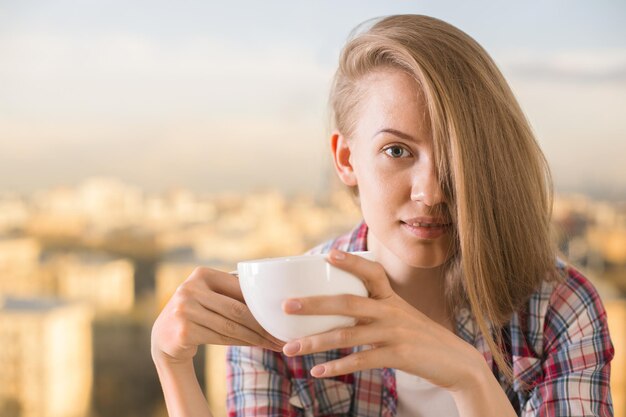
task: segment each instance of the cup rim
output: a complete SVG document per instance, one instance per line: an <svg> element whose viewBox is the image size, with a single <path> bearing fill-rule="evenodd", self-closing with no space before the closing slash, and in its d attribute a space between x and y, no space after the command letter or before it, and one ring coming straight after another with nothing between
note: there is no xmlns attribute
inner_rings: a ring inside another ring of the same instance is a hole
<svg viewBox="0 0 626 417"><path fill-rule="evenodd" d="M328 253L322 253L318 254L314 254L294 255L282 257L275 257L254 259L252 260L241 261L236 265L240 266L252 264L261 264L287 262L304 262L327 257ZM372 251L356 251L352 252L347 252L349 253L357 255L369 254Z"/></svg>

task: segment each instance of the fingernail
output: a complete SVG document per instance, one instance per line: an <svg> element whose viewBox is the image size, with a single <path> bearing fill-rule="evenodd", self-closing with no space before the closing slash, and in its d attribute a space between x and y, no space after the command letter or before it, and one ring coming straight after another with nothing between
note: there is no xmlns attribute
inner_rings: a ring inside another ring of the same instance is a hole
<svg viewBox="0 0 626 417"><path fill-rule="evenodd" d="M299 310L302 308L302 304L297 300L287 300L285 303L285 308L287 311L294 312Z"/></svg>
<svg viewBox="0 0 626 417"><path fill-rule="evenodd" d="M311 373L314 377L318 377L322 376L325 372L325 367L322 365L318 365L313 368L312 367Z"/></svg>
<svg viewBox="0 0 626 417"><path fill-rule="evenodd" d="M337 250L333 250L331 253L331 257L336 260L344 260L346 257L345 253Z"/></svg>
<svg viewBox="0 0 626 417"><path fill-rule="evenodd" d="M297 342L290 342L286 344L283 348L283 352L288 355L294 354L300 351L301 347L300 343L296 341Z"/></svg>

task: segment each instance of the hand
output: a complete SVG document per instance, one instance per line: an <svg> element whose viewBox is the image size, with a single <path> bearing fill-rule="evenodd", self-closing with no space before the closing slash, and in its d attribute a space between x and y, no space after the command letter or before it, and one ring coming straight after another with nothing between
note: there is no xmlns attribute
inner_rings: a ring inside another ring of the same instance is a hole
<svg viewBox="0 0 626 417"><path fill-rule="evenodd" d="M165 361L169 363L189 362L195 355L200 344L260 346L280 352L284 343L267 333L252 316L244 301L237 278L229 273L207 268L196 268L193 272L179 287L157 318L152 328L151 343L152 356L155 361Z"/></svg>
<svg viewBox="0 0 626 417"><path fill-rule="evenodd" d="M382 265L359 256L334 250L327 259L332 265L351 273L363 280L371 297L363 297L351 295L321 296L285 300L282 307L286 313L309 315L342 315L355 317L358 323L353 327L337 329L291 342L284 346L283 351L287 356L301 355L362 345L370 345L371 349L351 354L343 358L315 366L310 373L315 377L341 375L372 368L395 368L421 377L438 386L454 391L466 389L487 367L481 354L472 346L410 305L392 290L389 280ZM343 259L334 258L338 253Z"/></svg>

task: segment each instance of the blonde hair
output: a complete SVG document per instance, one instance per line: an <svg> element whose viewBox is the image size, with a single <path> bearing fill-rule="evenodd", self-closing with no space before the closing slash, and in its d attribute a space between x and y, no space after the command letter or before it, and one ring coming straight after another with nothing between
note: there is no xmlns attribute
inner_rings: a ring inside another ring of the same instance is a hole
<svg viewBox="0 0 626 417"><path fill-rule="evenodd" d="M335 128L346 137L351 137L358 119L358 105L367 86L361 83L362 78L373 71L393 69L402 71L414 78L421 90L429 113L438 180L454 225L453 252L445 267L446 299L450 311L455 314L463 307L470 309L500 371L509 382L514 378L511 366L505 358L500 330L540 286L542 281L562 280L555 266L556 248L551 237L552 183L548 164L523 113L506 81L486 51L472 38L454 26L432 17L417 15L397 15L375 20L370 28L358 34L353 33L342 51L330 94L330 104ZM490 323L496 331L489 333Z"/></svg>

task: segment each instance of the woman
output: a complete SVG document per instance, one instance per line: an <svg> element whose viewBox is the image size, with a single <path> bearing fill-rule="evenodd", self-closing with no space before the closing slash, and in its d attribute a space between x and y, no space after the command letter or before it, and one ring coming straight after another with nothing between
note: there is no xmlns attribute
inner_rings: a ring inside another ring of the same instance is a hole
<svg viewBox="0 0 626 417"><path fill-rule="evenodd" d="M610 364L613 354L605 311L595 289L583 275L557 258L550 237L552 195L549 169L528 124L509 87L488 54L469 36L447 23L426 16L404 15L384 18L350 39L342 51L330 98L336 128L330 139L334 165L341 181L353 190L364 218L351 232L313 248L310 253L331 253L327 261L360 277L368 288L370 297L334 296L284 301L283 309L289 314L339 314L357 317L357 325L283 344L263 331L246 310L237 283L222 272L200 270L190 277L162 312L153 329L153 352L171 416L210 415L195 379L191 359L199 343L229 344L229 415L478 416L609 416L613 414L609 386ZM374 251L376 263L345 253L362 250Z"/></svg>

